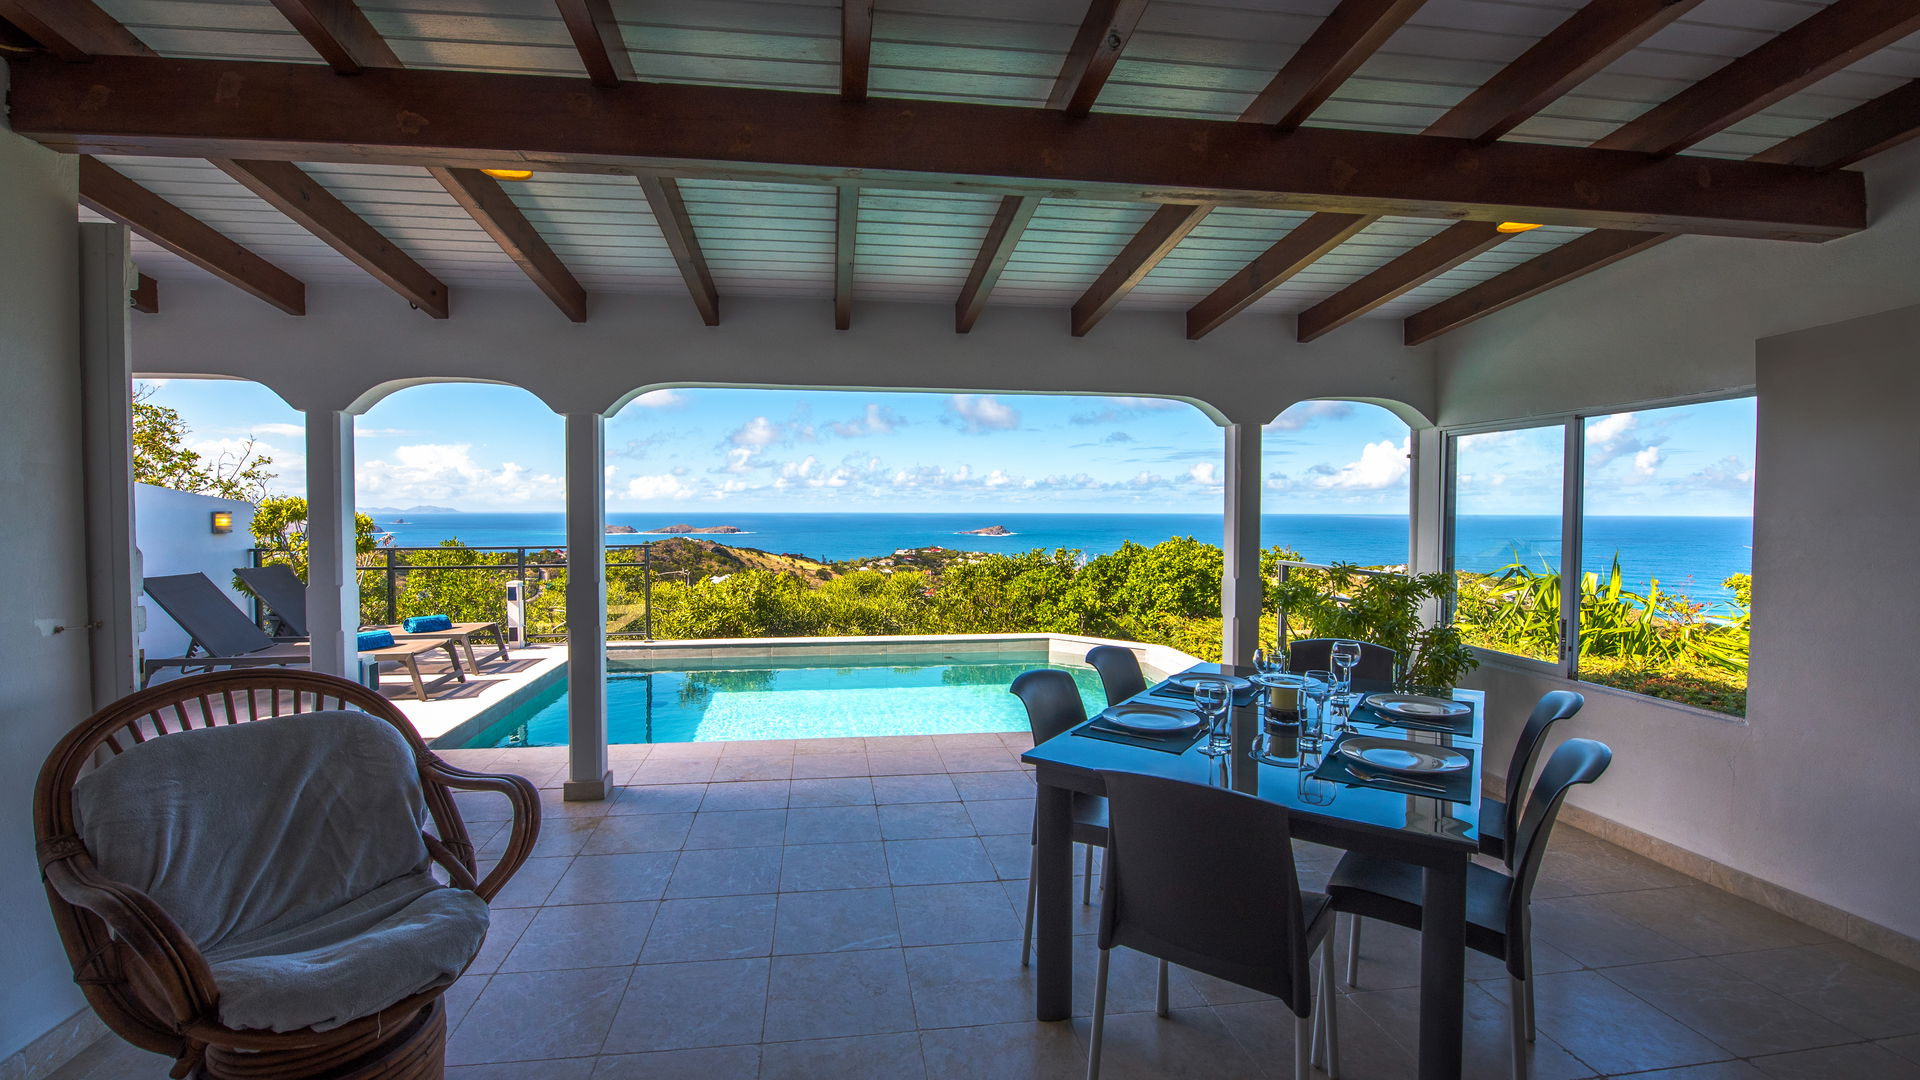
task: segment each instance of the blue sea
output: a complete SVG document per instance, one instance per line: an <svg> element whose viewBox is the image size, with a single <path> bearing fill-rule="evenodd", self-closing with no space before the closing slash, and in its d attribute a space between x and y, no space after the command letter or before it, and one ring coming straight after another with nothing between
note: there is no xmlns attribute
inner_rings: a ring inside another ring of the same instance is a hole
<svg viewBox="0 0 1920 1080"><path fill-rule="evenodd" d="M1079 549L1091 556L1115 551L1126 539L1149 545L1174 536L1190 536L1213 545L1222 542L1223 522L1219 515L1175 514L644 514L609 512L608 523L645 530L680 523L702 526L733 525L745 532L705 536L718 542L832 561L888 554L899 548L938 546L980 552L1017 552L1037 547ZM1727 598L1719 583L1732 574L1750 571L1752 519L1744 517L1590 517L1585 520L1584 569L1605 572L1617 551L1631 588L1641 590L1655 577L1663 589L1710 602ZM1273 515L1262 517L1262 546L1284 545L1311 562L1346 561L1364 566L1405 564L1408 556L1408 520L1402 515ZM474 547L564 547L564 515L551 513L455 513L407 515L407 524L394 524L392 514L374 515L396 546L434 546L449 538ZM1462 570L1495 571L1518 557L1532 567L1558 569L1560 562L1559 518L1464 516L1456 520L1455 565ZM1003 524L1013 535L998 538L962 535L963 530ZM610 545L643 543L656 537L619 533L606 538Z"/></svg>

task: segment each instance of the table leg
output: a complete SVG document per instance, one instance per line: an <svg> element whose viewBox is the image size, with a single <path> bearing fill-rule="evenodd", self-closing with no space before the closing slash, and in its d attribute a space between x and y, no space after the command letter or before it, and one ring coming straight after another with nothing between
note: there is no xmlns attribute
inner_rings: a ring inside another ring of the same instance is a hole
<svg viewBox="0 0 1920 1080"><path fill-rule="evenodd" d="M1442 866L1426 866L1424 887L1421 966L1421 998L1419 1032L1419 1080L1461 1080L1462 1068L1464 1013L1464 930L1466 910L1466 859L1465 855Z"/></svg>
<svg viewBox="0 0 1920 1080"><path fill-rule="evenodd" d="M1036 997L1036 1019L1044 1021L1067 1020L1072 1010L1072 937L1071 794L1068 790L1042 781L1037 786L1035 810L1036 836L1035 870L1037 890L1036 937L1037 990Z"/></svg>

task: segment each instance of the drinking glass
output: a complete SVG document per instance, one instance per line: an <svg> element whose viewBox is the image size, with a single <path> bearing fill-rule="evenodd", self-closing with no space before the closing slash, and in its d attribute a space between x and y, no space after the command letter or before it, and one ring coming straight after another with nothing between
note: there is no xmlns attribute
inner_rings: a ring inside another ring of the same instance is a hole
<svg viewBox="0 0 1920 1080"><path fill-rule="evenodd" d="M1334 782L1314 776L1323 759L1318 755L1302 752L1298 778L1298 793L1301 802L1308 805L1323 806L1332 804L1339 786Z"/></svg>
<svg viewBox="0 0 1920 1080"><path fill-rule="evenodd" d="M1335 680L1332 672L1321 669L1304 672L1305 685L1302 696L1312 704L1310 708L1302 707L1301 741L1304 748L1317 748L1325 734L1326 726L1326 715Z"/></svg>
<svg viewBox="0 0 1920 1080"><path fill-rule="evenodd" d="M1352 671L1360 661L1362 650L1361 645L1358 641L1340 640L1332 644L1330 652L1331 660L1338 674L1337 692L1343 708L1350 707L1351 699Z"/></svg>
<svg viewBox="0 0 1920 1080"><path fill-rule="evenodd" d="M1195 683L1194 688L1194 701L1210 733L1200 751L1210 756L1217 756L1229 753L1231 748L1231 736L1226 724L1230 691L1228 684L1208 681Z"/></svg>

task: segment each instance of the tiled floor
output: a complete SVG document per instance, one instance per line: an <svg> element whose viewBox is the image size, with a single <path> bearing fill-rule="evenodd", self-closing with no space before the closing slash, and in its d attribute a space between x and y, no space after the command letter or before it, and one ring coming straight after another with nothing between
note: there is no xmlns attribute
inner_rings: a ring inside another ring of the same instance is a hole
<svg viewBox="0 0 1920 1080"><path fill-rule="evenodd" d="M894 739L615 747L616 799L567 805L556 790L564 770L559 750L449 751L462 766L522 772L543 785L547 814L537 852L495 904L492 935L471 971L450 993L449 1080L610 1079L1074 1077L1083 1071L1087 1020L1048 1025L1032 1021L1033 972L1018 965L1033 787L1016 760L1021 736L964 735ZM1668 1080L1920 1080L1920 976L1564 826L1557 832L1535 894L1538 1031L1533 1066L1539 1080L1651 1074ZM1198 975L1175 971L1171 1019L1152 1015L1152 962L1126 953L1115 958L1106 1077L1285 1077L1290 1071L1291 1023L1277 1003ZM1418 1003L1416 935L1370 923L1358 986L1339 1001L1343 1075L1361 1080L1409 1077ZM1475 955L1469 960L1468 1077L1506 1076L1506 982L1499 966ZM61 1080L164 1077L162 1062L107 1039L56 1074ZM484 795L463 803L478 841L500 850L504 801ZM1091 1003L1093 909L1080 909L1076 1004L1083 1015ZM1331 869L1338 852L1303 847L1301 864L1311 886Z"/></svg>

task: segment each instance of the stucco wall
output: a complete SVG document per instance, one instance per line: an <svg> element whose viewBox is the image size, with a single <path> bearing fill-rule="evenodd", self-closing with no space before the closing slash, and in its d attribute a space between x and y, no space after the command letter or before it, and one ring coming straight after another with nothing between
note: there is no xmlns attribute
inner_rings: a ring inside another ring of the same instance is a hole
<svg viewBox="0 0 1920 1080"><path fill-rule="evenodd" d="M31 796L40 764L60 735L90 712L89 635L82 629L45 637L33 622L40 618L80 627L88 620L83 527L75 158L58 156L0 128L0 303L0 372L4 372L5 419L0 429L0 542L10 561L0 623L0 790L6 801L0 819L0 910L7 913L4 978L0 978L0 1063L83 1005L54 933L33 850Z"/></svg>
<svg viewBox="0 0 1920 1080"><path fill-rule="evenodd" d="M136 536L146 577L202 572L244 611L251 611L251 598L233 587L233 568L247 566L247 551L252 545L250 526L253 506L244 502L142 485L135 485ZM147 612L147 629L140 634L140 648L148 657L184 656L190 638L155 602L142 598ZM218 509L233 513L233 529L227 534L212 534L210 515Z"/></svg>

